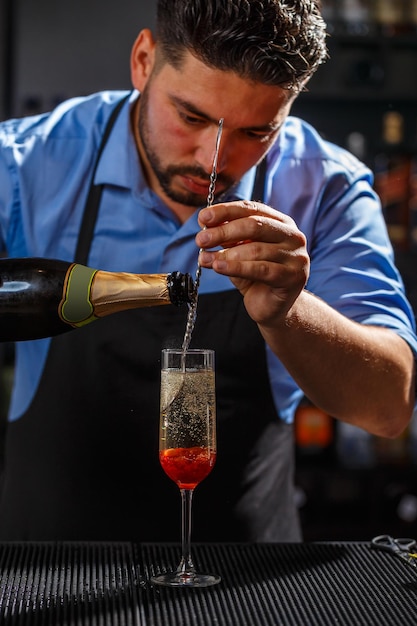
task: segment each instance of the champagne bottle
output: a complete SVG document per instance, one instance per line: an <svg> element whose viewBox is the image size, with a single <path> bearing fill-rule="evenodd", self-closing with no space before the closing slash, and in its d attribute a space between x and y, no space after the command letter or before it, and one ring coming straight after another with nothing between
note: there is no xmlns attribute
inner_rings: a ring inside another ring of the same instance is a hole
<svg viewBox="0 0 417 626"><path fill-rule="evenodd" d="M365 0L343 0L341 3L340 10L341 18L347 33L353 35L367 35L370 30L370 19L371 21L369 1Z"/></svg>
<svg viewBox="0 0 417 626"><path fill-rule="evenodd" d="M0 341L18 341L53 336L85 325L100 318L123 310L162 305L171 303L178 306L193 301L194 285L190 275L177 272L166 274L138 274L97 270L80 264L41 258L0 259Z"/></svg>
<svg viewBox="0 0 417 626"><path fill-rule="evenodd" d="M375 189L379 195L392 244L396 250L408 250L409 244L409 217L410 175L411 161L409 151L404 140L404 117L399 113L392 110L384 114L383 123L383 143L381 151L375 156Z"/></svg>
<svg viewBox="0 0 417 626"><path fill-rule="evenodd" d="M382 34L386 36L396 36L404 34L409 30L407 11L407 7L410 1L411 0L374 0L373 7L374 18Z"/></svg>

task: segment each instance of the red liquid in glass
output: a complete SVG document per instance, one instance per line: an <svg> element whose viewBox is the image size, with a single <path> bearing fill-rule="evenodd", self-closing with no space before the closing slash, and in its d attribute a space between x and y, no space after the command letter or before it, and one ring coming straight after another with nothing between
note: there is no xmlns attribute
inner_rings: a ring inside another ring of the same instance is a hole
<svg viewBox="0 0 417 626"><path fill-rule="evenodd" d="M180 489L194 489L211 471L215 463L216 457L216 453L205 447L193 447L189 448L172 448L160 451L159 456L161 465L167 475L177 484Z"/></svg>

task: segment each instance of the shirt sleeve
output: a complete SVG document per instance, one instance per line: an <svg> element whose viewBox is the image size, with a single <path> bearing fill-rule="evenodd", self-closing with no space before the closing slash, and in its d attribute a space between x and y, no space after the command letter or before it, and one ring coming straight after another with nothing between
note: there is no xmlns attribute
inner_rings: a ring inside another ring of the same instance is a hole
<svg viewBox="0 0 417 626"><path fill-rule="evenodd" d="M311 260L311 273L307 288L347 317L361 323L383 326L392 329L405 339L417 355L414 314L406 297L402 279L395 265L393 250L388 235L379 200L372 187L372 175L366 167L358 163L354 169L348 169L344 172L338 167L330 167L333 171L324 184L314 226L310 231L309 247Z"/></svg>
<svg viewBox="0 0 417 626"><path fill-rule="evenodd" d="M402 279L395 265L393 251L388 236L379 200L372 187L372 174L368 168L343 150L299 133L289 150L283 140L276 158L270 157L269 175L266 182L266 203L292 217L301 231L306 235L311 264L307 289L345 316L359 323L390 328L407 342L417 358L417 345L414 315L405 293ZM274 354L267 348L268 365L272 391L277 409L284 421L291 422L296 408L303 394Z"/></svg>
<svg viewBox="0 0 417 626"><path fill-rule="evenodd" d="M390 328L404 338L417 355L414 314L406 296L402 279L396 266L379 199L373 188L373 175L369 168L345 150L321 138L311 126L296 118L288 118L277 147L271 150L266 185L266 203L291 216L306 237L311 262L309 279L306 288L345 316L360 323Z"/></svg>

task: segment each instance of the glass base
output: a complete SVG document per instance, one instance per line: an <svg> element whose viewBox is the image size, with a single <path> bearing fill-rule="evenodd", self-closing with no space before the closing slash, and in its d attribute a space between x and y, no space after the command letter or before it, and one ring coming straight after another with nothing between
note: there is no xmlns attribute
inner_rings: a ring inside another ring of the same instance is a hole
<svg viewBox="0 0 417 626"><path fill-rule="evenodd" d="M221 580L220 576L211 574L170 572L151 577L151 582L155 584L164 586L183 587L181 588L190 587L206 587L218 584Z"/></svg>

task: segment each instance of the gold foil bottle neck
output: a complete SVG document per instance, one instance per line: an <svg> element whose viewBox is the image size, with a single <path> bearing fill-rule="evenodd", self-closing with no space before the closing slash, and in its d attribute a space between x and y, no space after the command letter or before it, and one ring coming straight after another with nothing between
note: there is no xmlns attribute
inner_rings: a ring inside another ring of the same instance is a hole
<svg viewBox="0 0 417 626"><path fill-rule="evenodd" d="M171 303L167 283L167 274L138 274L98 271L94 277L91 288L91 301L93 305L95 316L102 317L123 310L159 305Z"/></svg>

